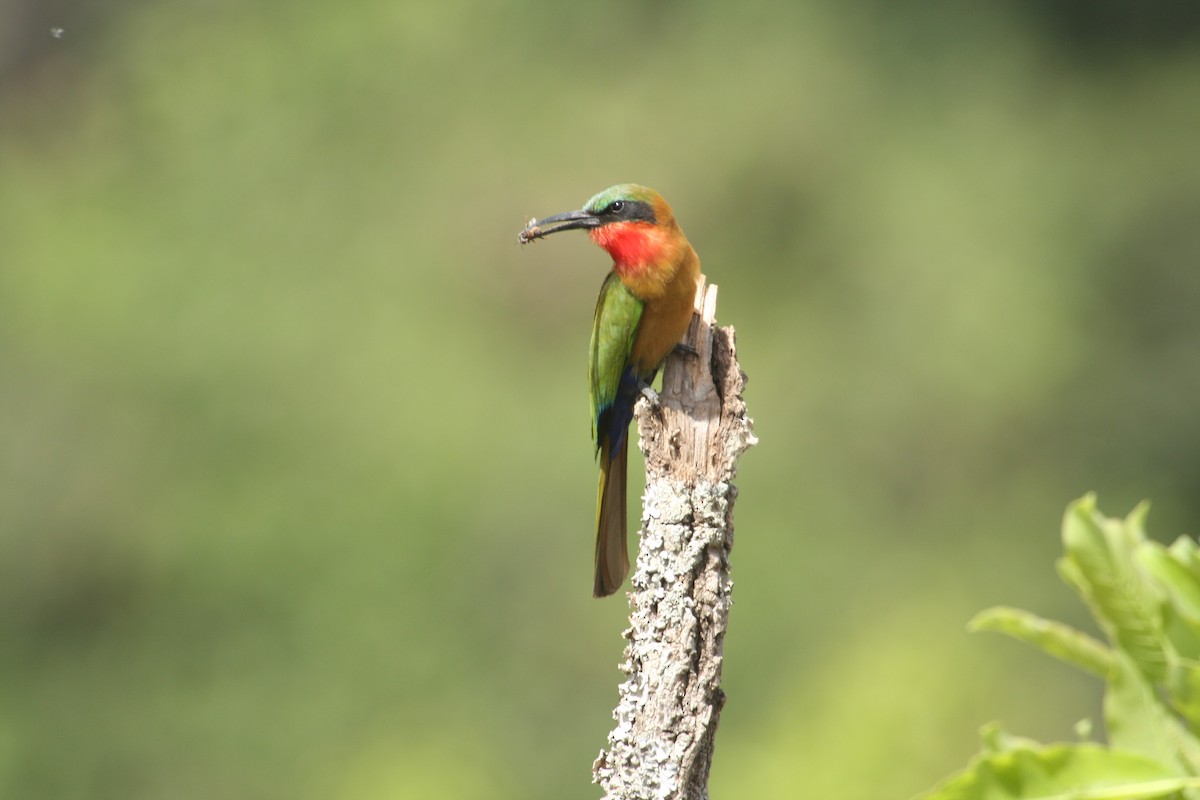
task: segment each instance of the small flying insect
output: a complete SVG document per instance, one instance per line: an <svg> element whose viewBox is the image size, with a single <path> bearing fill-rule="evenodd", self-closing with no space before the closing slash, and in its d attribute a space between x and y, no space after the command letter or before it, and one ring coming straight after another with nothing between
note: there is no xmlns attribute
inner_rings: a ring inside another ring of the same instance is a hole
<svg viewBox="0 0 1200 800"><path fill-rule="evenodd" d="M518 238L519 243L523 245L535 240L541 236L544 232L536 225L537 219L531 217L523 230L519 233Z"/></svg>

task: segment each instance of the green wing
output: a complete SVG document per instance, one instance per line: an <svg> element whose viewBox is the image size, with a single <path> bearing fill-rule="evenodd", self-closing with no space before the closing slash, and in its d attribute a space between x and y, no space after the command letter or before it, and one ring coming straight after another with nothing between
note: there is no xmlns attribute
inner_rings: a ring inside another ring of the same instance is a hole
<svg viewBox="0 0 1200 800"><path fill-rule="evenodd" d="M599 445L597 426L600 416L614 403L620 380L632 348L645 305L621 281L615 272L611 272L603 283L595 310L589 357L589 373L593 440Z"/></svg>

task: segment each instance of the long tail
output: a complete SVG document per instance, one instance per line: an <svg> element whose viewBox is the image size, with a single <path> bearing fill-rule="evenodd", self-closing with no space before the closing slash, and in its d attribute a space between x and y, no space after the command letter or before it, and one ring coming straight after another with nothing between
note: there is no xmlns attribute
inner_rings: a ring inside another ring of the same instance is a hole
<svg viewBox="0 0 1200 800"><path fill-rule="evenodd" d="M611 457L607 445L600 448L600 471L597 502L597 527L596 536L594 597L603 597L613 594L621 585L629 570L626 523L626 474L628 441L626 436L622 442L616 457Z"/></svg>

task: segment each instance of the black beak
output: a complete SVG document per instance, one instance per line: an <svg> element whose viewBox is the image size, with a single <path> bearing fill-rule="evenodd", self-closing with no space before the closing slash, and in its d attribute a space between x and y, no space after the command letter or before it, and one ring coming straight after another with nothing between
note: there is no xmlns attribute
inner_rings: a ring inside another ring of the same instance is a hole
<svg viewBox="0 0 1200 800"><path fill-rule="evenodd" d="M602 223L601 219L595 215L584 210L577 210L554 215L538 220L531 220L518 236L519 243L524 244L550 234L573 229L587 229L599 227ZM554 227L545 227L549 225Z"/></svg>

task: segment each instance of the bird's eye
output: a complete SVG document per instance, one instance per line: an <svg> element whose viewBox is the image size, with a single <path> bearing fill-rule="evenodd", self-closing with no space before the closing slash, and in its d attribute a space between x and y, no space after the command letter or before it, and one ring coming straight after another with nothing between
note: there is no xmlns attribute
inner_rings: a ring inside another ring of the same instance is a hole
<svg viewBox="0 0 1200 800"><path fill-rule="evenodd" d="M617 200L612 202L609 206L607 210L611 213L620 213L624 208L625 203L621 200Z"/></svg>

